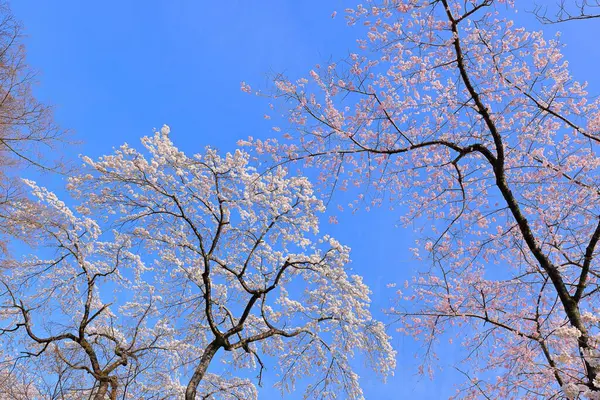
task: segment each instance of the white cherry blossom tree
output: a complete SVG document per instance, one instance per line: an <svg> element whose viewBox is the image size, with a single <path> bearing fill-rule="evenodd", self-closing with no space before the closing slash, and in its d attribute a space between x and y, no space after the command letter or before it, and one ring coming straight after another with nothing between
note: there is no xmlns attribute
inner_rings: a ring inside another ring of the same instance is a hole
<svg viewBox="0 0 600 400"><path fill-rule="evenodd" d="M283 167L261 174L249 164L249 155L240 151L220 157L214 149L189 157L172 144L167 126L151 137L144 137L141 151L124 144L115 153L96 160L84 157L89 173L71 179L69 188L80 203L74 212L52 194L30 183L41 202L47 204L48 213L31 217L31 230L57 249L52 258L30 257L10 268L13 278L4 282L3 304L10 317L2 331L29 361L61 371L70 393L83 393L95 399L140 398L153 392L152 398L256 399L264 370L278 367L282 394L304 386L306 398L364 398L351 360L358 352L383 378L393 373L396 359L383 325L371 316L368 286L348 269L349 249L327 235L319 235L319 213L325 209L305 177L289 176ZM102 232L100 226L113 227Z"/></svg>

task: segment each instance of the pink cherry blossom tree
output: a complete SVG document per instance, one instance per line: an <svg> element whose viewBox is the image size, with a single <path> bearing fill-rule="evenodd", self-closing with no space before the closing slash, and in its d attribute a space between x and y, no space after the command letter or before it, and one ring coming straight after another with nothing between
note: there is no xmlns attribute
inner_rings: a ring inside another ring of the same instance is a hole
<svg viewBox="0 0 600 400"><path fill-rule="evenodd" d="M11 278L4 283L4 305L12 320L4 326L5 338L21 332L13 349L25 349L28 360L69 372L70 393L85 393L95 399L144 398L144 394L165 392L164 398L199 398L256 399L263 372L276 359L282 394L304 385L306 398L363 398L358 376L353 370L351 359L358 353L383 377L393 374L396 359L383 325L370 315L370 289L348 269L349 249L328 236L318 235L319 214L325 209L305 177L289 176L283 167L260 175L249 163L249 155L240 151L220 157L213 149L189 157L175 147L169 138L168 126L151 137L144 137L141 151L124 144L115 153L96 160L84 157L89 173L70 179L70 189L80 202L74 212L52 194L31 183L35 194L52 209L47 216L32 216L32 231L44 236L44 243L55 243L59 253L48 261L32 257L14 264ZM111 226L115 229L102 233L99 226Z"/></svg>
<svg viewBox="0 0 600 400"><path fill-rule="evenodd" d="M300 160L319 169L328 189L344 190L356 186L362 189L353 206L380 204L384 201L401 204L405 222L417 225L421 234L415 253L429 259L431 267L398 292L398 305L390 311L399 318L400 330L425 341L424 366L435 360L435 346L457 328L467 352L463 363L457 367L468 377L458 396L462 398L600 398L599 274L597 245L600 238L600 182L598 148L600 141L600 103L589 98L585 84L571 78L558 38L546 39L542 32L532 32L514 25L509 16L515 11L510 1L476 0L471 1L370 0L346 12L349 23L365 26L365 36L358 41L359 50L344 61L314 68L307 79L291 80L282 76L275 77L275 97L294 105L289 114L292 128L282 140L248 140L259 153L272 154L278 165Z"/></svg>

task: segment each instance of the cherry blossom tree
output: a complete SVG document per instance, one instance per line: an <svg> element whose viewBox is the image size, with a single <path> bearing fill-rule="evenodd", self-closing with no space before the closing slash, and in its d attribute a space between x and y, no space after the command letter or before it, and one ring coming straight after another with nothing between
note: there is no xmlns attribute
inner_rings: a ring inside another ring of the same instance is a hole
<svg viewBox="0 0 600 400"><path fill-rule="evenodd" d="M68 398L119 398L256 399L263 372L276 359L282 394L304 385L306 398L364 398L351 360L358 353L383 377L393 374L396 359L383 325L371 316L368 286L348 269L349 249L327 235L319 236L319 213L325 209L305 177L288 176L284 167L260 175L249 163L249 155L240 151L220 157L214 149L189 157L172 145L167 126L153 136L142 138L142 151L124 144L115 153L96 160L84 157L88 173L72 178L68 187L80 203L71 209L51 193L29 182L47 213L21 216L30 223L22 224L54 250L51 257L31 256L13 264L4 283L4 315L3 335L16 357L55 372L51 381Z"/></svg>
<svg viewBox="0 0 600 400"><path fill-rule="evenodd" d="M363 25L365 36L358 41L359 50L340 62L314 68L307 79L275 78L275 98L293 104L289 117L292 127L282 140L244 140L260 153L271 154L279 166L299 159L320 170L329 191L362 188L352 208L387 202L400 204L404 222L416 225L421 235L414 253L430 259L430 268L398 291L398 305L390 311L399 319L400 330L425 341L423 366L432 366L437 345L458 330L467 355L458 367L467 377L457 396L463 398L600 398L599 297L597 247L600 236L600 182L598 148L600 140L600 104L589 97L585 84L571 78L558 38L547 39L542 32L533 32L514 25L509 16L515 12L511 1L476 0L470 1L370 0L346 12L349 23Z"/></svg>

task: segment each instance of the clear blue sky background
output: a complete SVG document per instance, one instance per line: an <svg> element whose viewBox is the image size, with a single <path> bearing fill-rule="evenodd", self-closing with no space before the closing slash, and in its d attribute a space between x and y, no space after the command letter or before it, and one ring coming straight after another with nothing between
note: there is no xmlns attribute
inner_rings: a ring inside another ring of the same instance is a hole
<svg viewBox="0 0 600 400"><path fill-rule="evenodd" d="M125 142L137 144L140 137L167 123L171 126L173 140L182 150L193 153L209 144L223 151L233 151L237 140L248 136L273 137L272 122L261 118L267 110L264 102L239 90L241 80L255 87L265 86L269 72L282 72L295 77L304 76L314 64L341 58L353 47L359 28L347 28L342 10L352 3L333 0L182 1L57 1L12 1L13 12L24 22L29 63L40 71L38 97L56 106L56 119L63 127L71 130L82 144L68 153L69 158L81 153L96 157ZM324 228L353 249L353 267L373 289L374 308L378 316L393 292L385 284L409 279L419 265L409 256L414 238L409 230L393 227L399 216L381 209L367 213L340 216L340 225L329 225ZM367 399L439 399L451 396L457 374L448 367L432 381L416 376L415 343L396 336L393 343L399 352L397 374L384 386L367 370L359 369ZM600 37L599 23L594 22L560 25L567 48L566 53L576 78L583 80L596 78L600 57L596 38ZM451 346L441 352L441 366L448 366L457 354ZM261 399L280 399L279 393L266 387L261 392ZM539 26L527 13L522 13L519 22ZM591 93L600 93L600 86L591 82ZM339 12L335 20L330 17L335 9Z"/></svg>

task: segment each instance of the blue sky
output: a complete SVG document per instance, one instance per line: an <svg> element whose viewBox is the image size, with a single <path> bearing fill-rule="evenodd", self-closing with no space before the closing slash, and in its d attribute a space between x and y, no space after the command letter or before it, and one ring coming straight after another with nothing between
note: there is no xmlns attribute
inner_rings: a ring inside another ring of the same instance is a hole
<svg viewBox="0 0 600 400"><path fill-rule="evenodd" d="M239 90L241 80L255 87L266 86L268 73L280 72L297 77L305 75L314 64L343 57L353 46L359 28L347 28L342 12L350 3L334 0L279 1L275 0L209 2L205 1L118 1L88 2L84 1L36 2L24 0L12 2L13 12L24 22L29 63L40 72L36 95L56 107L56 118L62 127L71 130L81 145L69 150L67 156L74 157L79 153L95 156L105 154L124 142L134 143L165 123L171 126L173 140L182 150L193 153L209 144L223 151L233 151L237 140L248 136L267 137L276 134L271 130L272 122L261 118L267 109L264 102ZM412 259L408 250L414 240L410 230L394 227L399 215L381 209L355 215L342 215L339 225L326 225L325 229L353 249L353 268L363 275L373 290L374 307L376 311L384 307L392 291L386 288L387 283L408 280L419 265ZM457 376L450 369L438 374L434 381L416 376L415 345L411 340L395 336L394 344L399 352L397 375L382 386L368 371L360 369L367 399L444 399L454 392L452 385ZM590 42L592 37L600 37L600 30L592 21L547 28L550 33L559 28L568 47L565 51L575 77L581 80L597 75L595 66L600 65L600 50ZM442 365L450 364L455 355L452 348L442 351ZM281 398L277 392L265 388L261 393L261 399ZM535 23L529 14L522 13L518 20L524 24ZM600 86L591 84L590 92L600 93ZM338 10L338 16L332 20L331 12Z"/></svg>

